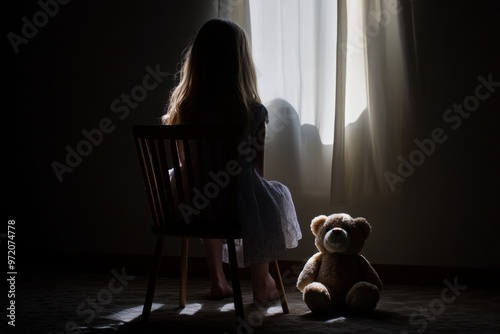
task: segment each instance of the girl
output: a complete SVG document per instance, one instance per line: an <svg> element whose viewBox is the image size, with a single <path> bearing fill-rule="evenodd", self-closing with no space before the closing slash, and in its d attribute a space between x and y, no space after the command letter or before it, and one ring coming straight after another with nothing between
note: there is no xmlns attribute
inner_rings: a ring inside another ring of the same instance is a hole
<svg viewBox="0 0 500 334"><path fill-rule="evenodd" d="M275 181L268 181L263 178L263 152L266 124L268 120L268 112L261 104L257 89L256 75L247 38L243 29L233 22L219 19L214 19L205 23L199 31L194 41L187 50L180 74L180 81L171 94L166 114L162 118L162 123L167 125L200 123L205 124L223 123L230 127L241 127L245 129L247 139L239 147L240 162L243 172L239 174L238 208L243 237L239 254L244 266L251 266L253 298L257 302L274 299L276 295L276 285L269 273L269 262L285 255L287 248L294 248L302 237L291 195L287 187ZM222 265L223 257L223 244L221 240L204 239L203 242L210 271L211 288L210 297L221 298L232 296L232 291L225 278Z"/></svg>

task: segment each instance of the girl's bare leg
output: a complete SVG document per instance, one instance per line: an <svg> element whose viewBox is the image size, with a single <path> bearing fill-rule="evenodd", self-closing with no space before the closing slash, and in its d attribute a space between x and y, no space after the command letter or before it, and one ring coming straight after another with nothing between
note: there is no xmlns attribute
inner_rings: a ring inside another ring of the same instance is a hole
<svg viewBox="0 0 500 334"><path fill-rule="evenodd" d="M265 264L255 264L251 265L252 284L253 296L254 301L260 303L273 300L279 299L279 294L274 280L269 272L269 264L267 263Z"/></svg>
<svg viewBox="0 0 500 334"><path fill-rule="evenodd" d="M222 258L222 241L219 239L203 239L203 243L205 250L210 276L210 282L211 286L210 297L215 299L219 299L229 297L233 295L232 289L227 282L223 269Z"/></svg>

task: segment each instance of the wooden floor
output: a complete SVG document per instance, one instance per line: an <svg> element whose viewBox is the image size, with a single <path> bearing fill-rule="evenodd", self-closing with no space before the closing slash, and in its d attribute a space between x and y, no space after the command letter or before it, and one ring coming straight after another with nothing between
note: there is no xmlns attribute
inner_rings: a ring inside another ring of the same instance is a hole
<svg viewBox="0 0 500 334"><path fill-rule="evenodd" d="M178 309L178 279L160 277L149 323L145 324L139 321L147 284L147 277L130 275L125 268L118 268L112 272L101 274L56 272L42 272L24 273L16 283L16 327L7 328L7 333L166 333L371 333L500 333L500 290L470 286L461 286L460 279L451 277L444 280L442 286L418 286L386 285L377 309L368 316L351 316L347 314L335 314L319 318L310 313L290 279L285 283L290 309L290 314L282 314L279 303L270 305L252 305L249 281L243 279L243 288L246 320L235 321L232 299L213 301L206 298L208 282L205 277L188 277L187 307L183 309Z"/></svg>

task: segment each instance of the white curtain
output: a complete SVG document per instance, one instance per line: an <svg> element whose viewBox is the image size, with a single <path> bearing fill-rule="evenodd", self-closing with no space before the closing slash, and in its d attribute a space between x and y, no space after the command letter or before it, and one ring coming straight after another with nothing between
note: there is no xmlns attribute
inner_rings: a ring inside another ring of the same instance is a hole
<svg viewBox="0 0 500 334"><path fill-rule="evenodd" d="M336 70L335 61L337 36L336 27L337 0L250 0L250 8L252 48L258 76L258 83L260 95L270 114L270 121L266 146L266 176L287 184L294 193L322 193L327 196L330 190L330 179L335 105Z"/></svg>
<svg viewBox="0 0 500 334"><path fill-rule="evenodd" d="M287 101L296 111L302 124L308 124L316 126L323 143L330 145L333 141L333 120L335 105L335 79L336 29L336 14L337 6L335 0L252 0L250 5L253 53L258 71L260 93L264 103L268 103L277 98Z"/></svg>
<svg viewBox="0 0 500 334"><path fill-rule="evenodd" d="M338 208L344 206L356 198L394 194L384 176L385 171L397 169L398 157L401 152L404 127L405 93L404 72L398 23L398 16L401 9L397 0L218 0L219 17L229 18L243 26L251 37L252 50L258 73L259 93L270 114L266 147L266 177L279 180L288 185L293 191L331 195L331 205Z"/></svg>
<svg viewBox="0 0 500 334"><path fill-rule="evenodd" d="M398 17L403 9L398 0L339 0L342 15L339 15L340 26L347 30L339 35L338 58L345 68L345 77L338 76L337 99L345 103L337 103L336 114L335 139L332 169L331 206L342 207L357 199L378 198L386 198L399 193L400 188L392 187L385 172L397 170L398 158L403 148L405 112L408 108L405 88L406 84L403 51Z"/></svg>

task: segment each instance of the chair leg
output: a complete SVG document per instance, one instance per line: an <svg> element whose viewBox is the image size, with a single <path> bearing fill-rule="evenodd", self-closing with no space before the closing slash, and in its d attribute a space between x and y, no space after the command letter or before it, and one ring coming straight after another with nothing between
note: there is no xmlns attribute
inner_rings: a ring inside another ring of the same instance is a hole
<svg viewBox="0 0 500 334"><path fill-rule="evenodd" d="M157 279L159 272L161 261L161 257L163 245L164 236L158 235L155 249L154 258L153 269L150 275L146 296L145 302L143 307L142 318L143 321L148 321L150 314L154 295L156 284Z"/></svg>
<svg viewBox="0 0 500 334"><path fill-rule="evenodd" d="M235 244L233 239L228 239L227 241L228 245L228 249L231 275L233 292L235 309L236 317L242 320L244 320L243 300L242 297L241 287L238 270L238 264L237 260Z"/></svg>
<svg viewBox="0 0 500 334"><path fill-rule="evenodd" d="M187 294L187 280L188 258L188 238L184 237L182 238L181 255L181 272L180 279L179 302L179 307L183 308L186 306Z"/></svg>
<svg viewBox="0 0 500 334"><path fill-rule="evenodd" d="M286 295L282 279L279 267L278 262L277 260L270 262L271 266L271 270L280 293L280 298L282 309L285 314L289 313L288 303L287 302Z"/></svg>

